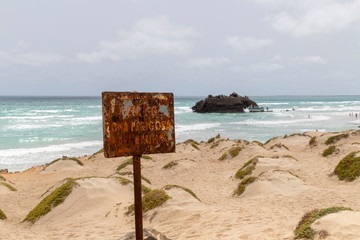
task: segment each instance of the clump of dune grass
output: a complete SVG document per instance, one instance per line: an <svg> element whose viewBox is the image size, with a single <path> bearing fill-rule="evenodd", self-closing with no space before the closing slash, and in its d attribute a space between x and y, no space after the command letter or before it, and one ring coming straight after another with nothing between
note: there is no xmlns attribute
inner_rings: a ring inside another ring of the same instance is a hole
<svg viewBox="0 0 360 240"><path fill-rule="evenodd" d="M186 144L191 144L192 147L198 150L200 150L198 146L200 144L198 142L192 139L189 139L184 142Z"/></svg>
<svg viewBox="0 0 360 240"><path fill-rule="evenodd" d="M356 178L360 176L360 157L356 157L357 152L352 152L346 156L339 162L334 171L334 172L338 177L341 180L352 181L356 179Z"/></svg>
<svg viewBox="0 0 360 240"><path fill-rule="evenodd" d="M278 143L279 144L275 144L270 147L270 149L274 149L275 147L279 148L283 148L282 147L289 151L289 148L286 146L282 144Z"/></svg>
<svg viewBox="0 0 360 240"><path fill-rule="evenodd" d="M18 190L9 184L4 182L0 182L0 185L2 185L6 187L11 191L16 191Z"/></svg>
<svg viewBox="0 0 360 240"><path fill-rule="evenodd" d="M230 155L232 158L236 157L243 148L241 147L234 147L232 148L228 151Z"/></svg>
<svg viewBox="0 0 360 240"><path fill-rule="evenodd" d="M130 171L126 172L119 172L118 174L122 176L127 175L132 175L134 174ZM145 181L146 182L151 185L151 181L147 178L145 176L141 175L141 179Z"/></svg>
<svg viewBox="0 0 360 240"><path fill-rule="evenodd" d="M2 176L0 174L0 181L6 181L6 179Z"/></svg>
<svg viewBox="0 0 360 240"><path fill-rule="evenodd" d="M265 145L272 141L273 140L279 138L277 137L273 137L269 139L265 142L266 143L262 145Z"/></svg>
<svg viewBox="0 0 360 240"><path fill-rule="evenodd" d="M226 154L225 152L219 159L220 161L225 160L228 156L227 152Z"/></svg>
<svg viewBox="0 0 360 240"><path fill-rule="evenodd" d="M340 140L346 138L350 137L349 136L349 134L345 133L337 135L336 135L328 138L325 142L326 145L334 144Z"/></svg>
<svg viewBox="0 0 360 240"><path fill-rule="evenodd" d="M23 222L27 221L33 223L35 223L41 216L45 215L49 212L55 207L64 202L66 198L72 191L75 186L78 186L78 182L77 184L74 179L69 179L68 181L56 189L50 194L46 197L32 210L29 213L23 221Z"/></svg>
<svg viewBox="0 0 360 240"><path fill-rule="evenodd" d="M293 159L297 161L300 161L294 157L290 155L284 155L281 157L285 158L289 158Z"/></svg>
<svg viewBox="0 0 360 240"><path fill-rule="evenodd" d="M88 159L96 158L95 157L96 155L104 152L104 148L103 148L98 151L92 154Z"/></svg>
<svg viewBox="0 0 360 240"><path fill-rule="evenodd" d="M144 213L145 213L150 210L162 205L163 204L170 198L163 189L154 189L144 195L142 199L142 209ZM130 206L129 206L127 211L125 214L127 215L134 214L135 209L135 205L134 204Z"/></svg>
<svg viewBox="0 0 360 240"><path fill-rule="evenodd" d="M163 166L163 169L169 169L179 164L175 161L172 161Z"/></svg>
<svg viewBox="0 0 360 240"><path fill-rule="evenodd" d="M311 138L309 141L309 145L311 146L314 146L316 142L316 136L312 137Z"/></svg>
<svg viewBox="0 0 360 240"><path fill-rule="evenodd" d="M333 145L331 146L330 146L326 149L324 150L322 156L325 157L326 157L334 153L336 149L337 148Z"/></svg>
<svg viewBox="0 0 360 240"><path fill-rule="evenodd" d="M153 158L147 155L143 155L140 157L144 159L151 160Z"/></svg>
<svg viewBox="0 0 360 240"><path fill-rule="evenodd" d="M297 178L299 179L301 178L297 175L288 170L276 169L272 171L275 172L284 172L288 173ZM261 175L260 173L259 177Z"/></svg>
<svg viewBox="0 0 360 240"><path fill-rule="evenodd" d="M113 177L116 179L120 182L121 185L126 185L131 183L133 182L125 178L121 177Z"/></svg>
<svg viewBox="0 0 360 240"><path fill-rule="evenodd" d="M141 174L141 179L148 183L150 185L151 185L151 181L147 178L142 175Z"/></svg>
<svg viewBox="0 0 360 240"><path fill-rule="evenodd" d="M133 165L133 158L131 158L127 160L118 166L116 170L119 171L128 166L129 165Z"/></svg>
<svg viewBox="0 0 360 240"><path fill-rule="evenodd" d="M196 141L192 139L189 139L187 140L183 143L187 144L191 143L189 144L194 143L195 145L199 145L200 144Z"/></svg>
<svg viewBox="0 0 360 240"><path fill-rule="evenodd" d="M252 142L255 143L264 148L263 144L264 146L264 144L260 142L255 140L255 141Z"/></svg>
<svg viewBox="0 0 360 240"><path fill-rule="evenodd" d="M188 188L183 187L178 185L167 185L163 188L166 190L171 190L169 189L176 187L174 188L179 188L187 192L199 201L201 202L201 201L193 191Z"/></svg>
<svg viewBox="0 0 360 240"><path fill-rule="evenodd" d="M351 143L351 145L360 145L360 143L358 142L355 142Z"/></svg>
<svg viewBox="0 0 360 240"><path fill-rule="evenodd" d="M55 163L62 160L68 160L75 161L78 165L82 166L84 165L78 158L72 157L71 158L64 156L64 157L56 159L57 160L54 160L51 162L45 165L47 166L43 169L43 172L46 168Z"/></svg>
<svg viewBox="0 0 360 240"><path fill-rule="evenodd" d="M239 179L243 179L246 175L250 175L255 168L255 167L258 162L258 158L261 156L257 156L255 157L254 157L247 162L236 172L235 177L235 178Z"/></svg>
<svg viewBox="0 0 360 240"><path fill-rule="evenodd" d="M352 210L351 208L339 207L330 207L332 208L327 208L319 210L317 209L311 210L313 211L306 212L298 224L295 230L294 229L295 239L314 239L315 235L318 234L315 230L311 228L311 224L322 217L327 215L329 214L336 213L342 211L348 210Z"/></svg>
<svg viewBox="0 0 360 240"><path fill-rule="evenodd" d="M0 209L0 220L5 220L7 218L4 212Z"/></svg>
<svg viewBox="0 0 360 240"><path fill-rule="evenodd" d="M199 150L200 150L198 146L194 143L191 143L191 146L196 149Z"/></svg>
<svg viewBox="0 0 360 240"><path fill-rule="evenodd" d="M216 147L219 146L220 142L221 141L216 141L218 142L213 143L210 148L211 148L211 149Z"/></svg>
<svg viewBox="0 0 360 240"><path fill-rule="evenodd" d="M236 194L236 196L240 196L245 190L248 185L256 181L257 179L257 177L249 177L245 179L238 185L239 186L235 189L234 193L234 197Z"/></svg>
<svg viewBox="0 0 360 240"><path fill-rule="evenodd" d="M211 143L215 141L215 137L213 137L207 140L209 141L206 142Z"/></svg>

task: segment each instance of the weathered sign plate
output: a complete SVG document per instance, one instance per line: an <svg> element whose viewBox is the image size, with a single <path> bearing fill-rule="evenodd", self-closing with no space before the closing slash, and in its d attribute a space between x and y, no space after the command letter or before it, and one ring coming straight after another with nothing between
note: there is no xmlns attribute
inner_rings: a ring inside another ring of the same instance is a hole
<svg viewBox="0 0 360 240"><path fill-rule="evenodd" d="M106 158L125 156L132 156L144 154L164 153L175 152L174 107L173 93L150 93L128 92L102 92L103 127L104 154Z"/></svg>

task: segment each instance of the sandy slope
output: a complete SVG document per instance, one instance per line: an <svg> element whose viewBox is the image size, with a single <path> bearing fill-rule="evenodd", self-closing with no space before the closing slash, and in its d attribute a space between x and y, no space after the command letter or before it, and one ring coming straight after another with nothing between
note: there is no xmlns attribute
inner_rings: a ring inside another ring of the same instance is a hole
<svg viewBox="0 0 360 240"><path fill-rule="evenodd" d="M222 139L217 147L211 148L211 144L201 143L198 150L188 144L183 143L176 146L176 153L152 155L152 160L142 159L142 174L151 181L151 188L162 188L168 184L174 184L189 188L200 198L201 202L183 190L175 188L166 191L172 197L165 204L144 214L144 226L158 230L170 238L174 239L293 239L293 232L302 215L309 210L338 206L351 207L355 212L342 212L326 216L315 223L313 228L325 230L331 235L327 239L360 239L360 188L359 179L352 182L339 181L332 173L335 167L342 158L351 152L360 150L360 141L360 131L347 131L351 136L336 143L337 153L324 158L321 153L328 147L323 143L335 133L310 132L306 134L274 139L263 147L257 144L244 141L233 141ZM114 175L118 166L129 158L106 159L100 153L94 158L82 157L83 167L72 161L59 161L44 170L44 166L36 167L22 173L2 174L18 191L13 192L0 185L0 207L6 214L8 219L0 222L0 239L117 239L135 228L133 217L124 215L126 209L133 201L133 184L122 185L116 180L108 177ZM29 211L34 207L52 190L61 185L65 178L80 178L83 177L94 177L77 180L78 185L64 203L55 208L33 225L29 223L21 223ZM234 197L233 192L241 180L234 178L235 174L247 161L256 156L261 156L251 176L258 177L257 181L248 186L241 196ZM238 156L219 161L220 156L234 146L244 147ZM179 164L167 170L162 167L171 161L175 161ZM310 147L309 142L311 136L316 136L316 146ZM122 172L132 171L132 165L125 167ZM126 175L127 178L131 179L133 175Z"/></svg>

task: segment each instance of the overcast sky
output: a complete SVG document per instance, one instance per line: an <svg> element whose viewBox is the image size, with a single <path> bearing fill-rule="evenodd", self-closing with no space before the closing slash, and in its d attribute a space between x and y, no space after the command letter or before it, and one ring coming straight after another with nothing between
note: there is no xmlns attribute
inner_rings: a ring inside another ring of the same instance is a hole
<svg viewBox="0 0 360 240"><path fill-rule="evenodd" d="M210 94L229 94L234 91L242 95L254 96L261 95L307 95L360 94L360 0L171 0L22 0L0 0L0 95L100 95L102 91L147 91L174 92L175 96L204 96Z"/></svg>

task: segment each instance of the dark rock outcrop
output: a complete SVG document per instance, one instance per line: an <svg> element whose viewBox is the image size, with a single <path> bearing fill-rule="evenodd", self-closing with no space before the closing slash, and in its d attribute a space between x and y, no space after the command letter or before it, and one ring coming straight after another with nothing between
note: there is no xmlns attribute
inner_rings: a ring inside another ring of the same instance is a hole
<svg viewBox="0 0 360 240"><path fill-rule="evenodd" d="M244 109L251 107L258 107L257 103L253 101L247 96L243 97L234 92L228 96L222 95L214 96L210 95L206 98L196 103L192 108L194 112L203 113L227 113L244 112Z"/></svg>
<svg viewBox="0 0 360 240"><path fill-rule="evenodd" d="M164 235L153 229L145 229L147 228L143 229L143 239L146 240L171 240ZM119 240L135 240L135 232L131 232L120 238Z"/></svg>

